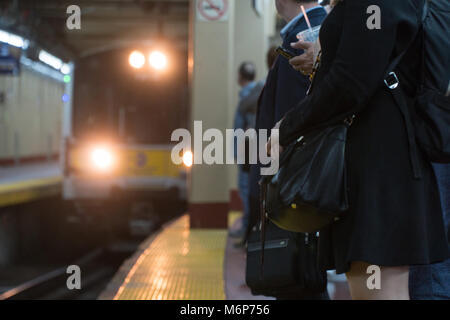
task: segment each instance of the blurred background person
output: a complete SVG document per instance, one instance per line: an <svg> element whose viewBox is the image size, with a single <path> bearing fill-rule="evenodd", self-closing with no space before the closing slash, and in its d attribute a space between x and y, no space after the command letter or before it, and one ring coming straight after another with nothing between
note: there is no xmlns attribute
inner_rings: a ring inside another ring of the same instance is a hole
<svg viewBox="0 0 450 320"><path fill-rule="evenodd" d="M235 113L234 122L234 130L241 129L245 131L255 127L256 112L258 99L264 84L261 82L255 82L256 74L256 66L251 62L243 62L240 67L238 73L238 83L241 88L239 95L239 102ZM249 163L239 165L238 174L238 186L239 192L243 205L243 210L242 223L239 229L230 231L230 237L239 238L240 242L236 246L242 246L245 242L245 236L249 221ZM237 156L237 139L235 139L235 156ZM248 146L246 142L246 150Z"/></svg>

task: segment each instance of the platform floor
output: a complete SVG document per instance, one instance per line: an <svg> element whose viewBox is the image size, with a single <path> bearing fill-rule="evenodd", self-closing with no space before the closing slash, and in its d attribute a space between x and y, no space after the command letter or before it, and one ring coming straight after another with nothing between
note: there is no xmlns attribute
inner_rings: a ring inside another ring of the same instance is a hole
<svg viewBox="0 0 450 320"><path fill-rule="evenodd" d="M225 300L223 272L225 250L227 234L227 230L189 230L189 216L184 216L163 229L158 235L147 240L133 257L122 266L115 278L101 298L104 299L125 300Z"/></svg>
<svg viewBox="0 0 450 320"><path fill-rule="evenodd" d="M103 300L273 300L273 298L252 295L249 288L245 284L245 251L241 248L235 248L233 240L229 238L227 230L206 230L189 228L189 217L186 215L164 227L162 231L146 240L132 257L123 264L113 279L99 298ZM342 277L332 277L328 287L332 299L349 299L348 288L342 281ZM233 225L237 217L234 213L230 218L229 224Z"/></svg>
<svg viewBox="0 0 450 320"><path fill-rule="evenodd" d="M61 170L58 162L43 162L45 163L18 165L16 166L0 166L0 207L14 205L35 200L40 198L59 194L61 190Z"/></svg>

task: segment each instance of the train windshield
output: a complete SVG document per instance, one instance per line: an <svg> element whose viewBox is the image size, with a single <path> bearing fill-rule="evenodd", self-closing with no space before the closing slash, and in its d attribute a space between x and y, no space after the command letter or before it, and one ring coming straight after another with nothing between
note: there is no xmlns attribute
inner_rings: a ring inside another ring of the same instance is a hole
<svg viewBox="0 0 450 320"><path fill-rule="evenodd" d="M158 51L155 62L160 64L153 67L145 64L152 62L145 60L141 63L137 54L132 48L124 48L93 55L80 60L75 71L74 87L73 116L73 132L76 139L81 139L94 135L105 135L121 143L130 144L169 144L171 134L176 128L186 127L188 111L187 77L186 72L186 55L182 52L171 51L162 53ZM153 48L149 47L137 51L144 56L144 52L151 56Z"/></svg>

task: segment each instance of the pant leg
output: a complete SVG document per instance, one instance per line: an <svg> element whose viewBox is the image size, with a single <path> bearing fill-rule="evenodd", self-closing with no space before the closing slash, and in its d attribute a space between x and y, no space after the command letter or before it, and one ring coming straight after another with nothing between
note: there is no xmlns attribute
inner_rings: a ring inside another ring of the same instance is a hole
<svg viewBox="0 0 450 320"><path fill-rule="evenodd" d="M243 211L242 226L243 230L246 230L249 224L250 207L249 200L250 202L249 195L249 173L240 169L239 170L238 182L239 186L239 192L243 205Z"/></svg>
<svg viewBox="0 0 450 320"><path fill-rule="evenodd" d="M411 299L416 300L450 300L450 259L438 264L423 266L414 266L410 268L410 291ZM449 230L450 224L450 165L436 165L434 166L440 189L443 209L444 221L446 225L446 229Z"/></svg>

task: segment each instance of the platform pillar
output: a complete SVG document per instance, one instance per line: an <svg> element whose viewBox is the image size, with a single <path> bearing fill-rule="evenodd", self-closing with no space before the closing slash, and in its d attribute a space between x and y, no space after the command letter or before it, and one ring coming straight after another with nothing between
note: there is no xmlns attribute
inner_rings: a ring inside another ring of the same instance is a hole
<svg viewBox="0 0 450 320"><path fill-rule="evenodd" d="M268 20L275 17L268 14L267 7L273 8L273 4L269 5L267 1L258 1L262 5L255 9L253 0L225 0L213 2L222 5L217 8L209 9L207 5L203 6L207 12L202 14L200 2L204 4L211 2L199 0L191 1L189 52L189 67L191 91L191 133L194 139L194 121L202 121L203 132L210 128L219 129L223 134L225 144L225 130L233 128L234 115L238 99L237 70L239 65L244 61L251 61L256 64L258 71L258 79L265 78L267 70L265 62L269 39ZM235 165L216 165L194 164L190 177L189 209L191 228L226 228L230 199L230 191L237 190L237 171ZM194 157L202 157L202 153L194 152ZM203 142L203 148L207 146L210 142ZM226 5L226 13L222 11ZM213 10L217 10L217 17Z"/></svg>

